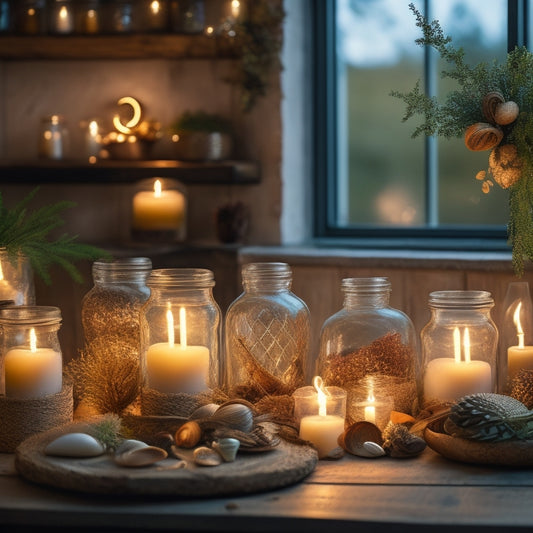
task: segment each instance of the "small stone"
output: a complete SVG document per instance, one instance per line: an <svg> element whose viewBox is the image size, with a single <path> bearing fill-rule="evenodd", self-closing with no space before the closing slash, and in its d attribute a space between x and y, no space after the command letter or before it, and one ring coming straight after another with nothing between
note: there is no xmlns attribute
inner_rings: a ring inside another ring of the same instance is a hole
<svg viewBox="0 0 533 533"><path fill-rule="evenodd" d="M73 457L93 457L101 455L105 452L105 448L103 444L90 435L83 433L69 433L61 436L50 442L45 448L44 453L50 456Z"/></svg>

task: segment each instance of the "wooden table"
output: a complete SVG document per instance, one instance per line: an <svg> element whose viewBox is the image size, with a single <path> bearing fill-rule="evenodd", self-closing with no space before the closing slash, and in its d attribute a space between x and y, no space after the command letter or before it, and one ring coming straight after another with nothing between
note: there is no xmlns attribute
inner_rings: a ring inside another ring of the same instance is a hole
<svg viewBox="0 0 533 533"><path fill-rule="evenodd" d="M344 531L369 532L423 531L430 526L432 532L453 531L508 531L512 529L533 529L533 468L515 469L467 465L451 462L427 448L419 458L408 460L386 458L368 459L346 456L337 462L320 461L315 471L298 485L271 492L215 499L140 498L128 499L77 494L31 484L17 475L12 454L0 454L0 532L92 531L157 531L278 532L335 533Z"/></svg>

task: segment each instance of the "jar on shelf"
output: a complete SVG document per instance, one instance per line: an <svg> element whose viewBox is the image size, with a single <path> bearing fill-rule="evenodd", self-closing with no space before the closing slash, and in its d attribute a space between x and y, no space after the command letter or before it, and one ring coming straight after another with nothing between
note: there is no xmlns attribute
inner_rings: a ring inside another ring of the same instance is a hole
<svg viewBox="0 0 533 533"><path fill-rule="evenodd" d="M204 0L172 0L170 3L170 23L172 31L176 33L191 34L198 34L204 32L205 23Z"/></svg>
<svg viewBox="0 0 533 533"><path fill-rule="evenodd" d="M317 372L328 386L337 386L347 390L347 417L349 421L367 420L381 427L389 420L392 409L413 415L417 408L417 386L416 382L418 363L416 335L412 322L406 314L390 306L391 283L387 277L370 277L366 278L347 278L342 280L341 287L344 297L343 308L326 320L321 329Z"/></svg>
<svg viewBox="0 0 533 533"><path fill-rule="evenodd" d="M100 2L99 0L85 0L78 3L75 15L75 32L81 34L99 34L102 30L102 16Z"/></svg>
<svg viewBox="0 0 533 533"><path fill-rule="evenodd" d="M138 12L140 31L147 32L164 32L168 30L170 17L169 16L169 8L167 0L140 0L138 7Z"/></svg>
<svg viewBox="0 0 533 533"><path fill-rule="evenodd" d="M220 309L213 297L212 289L215 284L213 272L206 269L184 268L154 269L148 280L148 285L151 291L150 297L143 307L141 314L141 363L145 387L164 394L196 394L206 392L219 386Z"/></svg>
<svg viewBox="0 0 533 533"><path fill-rule="evenodd" d="M420 383L423 406L439 403L451 403L466 395L483 392L495 392L497 377L497 360L498 332L490 314L494 302L490 292L473 290L449 290L432 292L429 296L429 306L431 313L431 318L421 332L422 352L422 370Z"/></svg>
<svg viewBox="0 0 533 533"><path fill-rule="evenodd" d="M41 123L39 143L39 156L43 158L58 160L64 159L68 153L69 143L69 135L64 118L60 115L56 114L41 118Z"/></svg>
<svg viewBox="0 0 533 533"><path fill-rule="evenodd" d="M70 34L74 32L74 2L70 0L50 0L48 8L48 25L50 33L55 34Z"/></svg>
<svg viewBox="0 0 533 533"><path fill-rule="evenodd" d="M18 2L17 2L14 11L14 28L17 33L28 35L33 35L46 33L47 29L46 8L45 0L23 0Z"/></svg>
<svg viewBox="0 0 533 533"><path fill-rule="evenodd" d="M225 321L225 363L226 367L225 386L231 395L239 396L252 401L259 400L262 396L291 394L303 385L312 372L312 364L309 358L310 324L310 313L305 303L291 292L292 272L289 264L274 262L245 264L242 269L242 283L244 291L228 308Z"/></svg>
<svg viewBox="0 0 533 533"><path fill-rule="evenodd" d="M23 305L31 305L35 304L35 293L33 273L30 261L26 255L18 253L14 256L10 256L5 248L0 248L0 305L13 304L18 306Z"/></svg>
<svg viewBox="0 0 533 533"><path fill-rule="evenodd" d="M114 344L128 345L133 356L138 357L140 350L140 310L150 295L150 291L146 283L152 268L151 259L143 257L117 259L109 262L97 261L93 263L92 270L94 285L83 298L82 303L81 317L84 335L85 345L109 346L111 352Z"/></svg>
<svg viewBox="0 0 533 533"><path fill-rule="evenodd" d="M0 368L1 372L0 393L8 397L24 399L39 398L59 393L62 389L62 354L58 336L58 332L61 322L61 313L58 307L42 306L14 306L0 309L0 350Z"/></svg>
<svg viewBox="0 0 533 533"><path fill-rule="evenodd" d="M113 0L105 4L104 20L106 24L103 30L107 33L131 33L137 31L138 27L138 19L135 7L135 2L132 0Z"/></svg>

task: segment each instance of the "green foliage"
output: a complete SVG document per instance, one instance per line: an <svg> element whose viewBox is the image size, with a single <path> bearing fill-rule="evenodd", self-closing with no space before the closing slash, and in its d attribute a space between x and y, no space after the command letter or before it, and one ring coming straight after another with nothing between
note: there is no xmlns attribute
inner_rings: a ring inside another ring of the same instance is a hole
<svg viewBox="0 0 533 533"><path fill-rule="evenodd" d="M0 191L0 248L4 248L13 261L19 253L26 255L30 260L33 269L48 285L51 281L48 268L53 264L59 264L75 281L82 281L81 274L75 266L74 261L85 259L93 259L108 257L107 253L96 247L76 242L76 236L61 235L54 240L49 240L49 234L63 224L62 214L65 210L74 206L72 202L62 201L33 210L29 210L29 205L39 189L35 189L14 207L9 210L5 205Z"/></svg>
<svg viewBox="0 0 533 533"><path fill-rule="evenodd" d="M171 127L172 131L177 133L186 132L211 132L230 133L232 128L229 120L217 114L212 114L201 111L185 111L174 123Z"/></svg>
<svg viewBox="0 0 533 533"><path fill-rule="evenodd" d="M118 415L111 413L107 413L101 417L98 421L90 424L85 428L85 432L92 436L104 445L108 451L116 449L123 439L121 435L122 421Z"/></svg>
<svg viewBox="0 0 533 533"><path fill-rule="evenodd" d="M405 101L406 110L403 118L404 122L416 115L422 115L424 122L413 131L412 136L435 135L447 138L462 136L467 127L477 122L486 122L482 109L482 102L485 95L492 91L499 91L506 100L512 100L518 104L520 111L518 119L512 125L503 127L504 137L500 144L515 144L523 166L521 179L509 188L509 198L510 214L508 226L509 242L513 249L513 265L516 275L522 275L525 257L533 260L533 159L532 151L533 133L533 55L524 47L518 47L508 53L506 63L500 64L494 60L491 64L482 62L472 67L465 63L463 49L453 47L450 36L445 36L438 21L428 22L411 3L410 8L417 20L416 25L421 28L423 36L415 41L418 45L433 47L450 68L441 72L441 77L453 79L457 84L457 89L449 93L442 104L435 98L424 94L419 80L410 92L391 91L391 95Z"/></svg>

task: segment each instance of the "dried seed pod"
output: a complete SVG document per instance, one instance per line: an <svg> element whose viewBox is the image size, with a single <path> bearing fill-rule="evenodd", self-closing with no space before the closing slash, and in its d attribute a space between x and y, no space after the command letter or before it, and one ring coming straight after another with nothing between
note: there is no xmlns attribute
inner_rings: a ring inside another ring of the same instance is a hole
<svg viewBox="0 0 533 533"><path fill-rule="evenodd" d="M495 181L504 189L506 189L515 183L520 179L522 172L522 162L514 145L510 144L506 144L501 146L497 146L491 153L489 157L489 167Z"/></svg>
<svg viewBox="0 0 533 533"><path fill-rule="evenodd" d="M519 114L519 108L517 103L513 101L508 101L500 104L496 107L494 120L497 124L502 125L506 125L510 124L515 121Z"/></svg>
<svg viewBox="0 0 533 533"><path fill-rule="evenodd" d="M498 91L492 91L487 94L483 99L482 105L483 113L485 117L489 122L494 123L496 122L495 119L496 110L499 105L505 102L504 96Z"/></svg>
<svg viewBox="0 0 533 533"><path fill-rule="evenodd" d="M197 445L200 441L202 437L202 430L200 426L197 422L193 421L188 421L179 428L176 432L174 438L175 444L180 447L187 448L192 448Z"/></svg>
<svg viewBox="0 0 533 533"><path fill-rule="evenodd" d="M193 453L194 462L198 465L203 466L217 466L221 464L223 459L222 459L221 455L214 450L208 447L202 446L203 447L196 448Z"/></svg>
<svg viewBox="0 0 533 533"><path fill-rule="evenodd" d="M479 151L488 150L498 145L503 138L503 132L499 127L486 123L479 122L474 124L473 124L467 128L464 138L466 147L473 151Z"/></svg>

